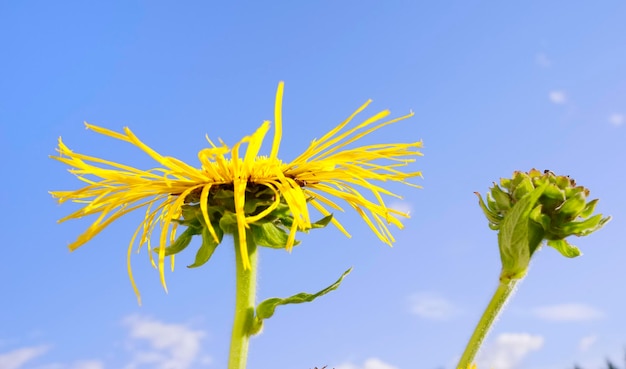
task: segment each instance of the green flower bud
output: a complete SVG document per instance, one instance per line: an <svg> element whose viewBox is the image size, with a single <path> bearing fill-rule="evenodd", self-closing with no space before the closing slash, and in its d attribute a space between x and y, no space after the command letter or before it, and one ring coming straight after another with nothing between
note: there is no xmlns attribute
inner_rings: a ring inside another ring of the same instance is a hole
<svg viewBox="0 0 626 369"><path fill-rule="evenodd" d="M490 228L499 231L499 244L503 268L501 279L519 278L525 274L531 257L544 240L563 255L567 257L575 257L581 254L579 249L565 241L565 237L587 235L603 227L611 219L600 214L593 215L598 199L587 201L589 190L582 186L577 186L574 180L566 176L558 176L547 170L543 172L533 169L527 173L516 171L510 179L500 179L500 186L494 185L487 194L487 204L478 193L479 204L489 223Z"/></svg>

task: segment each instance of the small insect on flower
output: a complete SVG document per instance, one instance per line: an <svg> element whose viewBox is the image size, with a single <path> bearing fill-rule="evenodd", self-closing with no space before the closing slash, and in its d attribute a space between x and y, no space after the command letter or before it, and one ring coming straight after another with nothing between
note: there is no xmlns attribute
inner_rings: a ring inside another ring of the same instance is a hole
<svg viewBox="0 0 626 369"><path fill-rule="evenodd" d="M283 162L278 156L282 135L282 99L284 85L280 82L276 95L273 139L269 156L259 155L263 141L270 128L270 122L266 121L253 133L230 147L221 140L216 144L207 137L210 146L199 151L198 156L201 166L197 168L170 156L163 156L144 143L127 127L118 132L86 123L87 128L100 134L136 146L157 162L159 167L146 170L74 152L59 138L58 155L51 158L70 166L70 172L88 185L75 190L50 192L60 203L71 201L83 206L59 222L93 215L98 218L68 248L75 250L93 238L115 220L135 210L145 209L144 218L131 238L128 251L128 269L133 287L138 294L130 269L130 253L136 240L140 249L144 244L152 251L151 238L156 229L160 228L156 250L161 281L165 288L164 259L185 249L193 236L201 236L203 241L192 267L205 264L225 234L233 234L238 243L244 268L250 268L247 245L251 237L259 246L290 249L296 244L295 233L321 227L330 221L347 236L351 236L328 209L344 211L335 199L341 200L354 209L382 242L390 245L395 241L388 227L390 223L402 229L400 219L409 215L387 207L383 196L401 197L378 184L384 182L396 182L415 187L408 179L422 176L420 171L404 172L401 168L413 162L421 153L422 142L379 144L352 147L353 143L381 128L412 116L414 113L384 121L390 111L381 111L352 128L345 128L372 101L367 101L339 125L318 139L313 140L303 153L290 162ZM319 222L312 222L309 213L310 205L325 217ZM177 230L181 225L188 228L177 237ZM153 257L149 251L151 263L156 267ZM362 194L364 190L371 195L367 197Z"/></svg>

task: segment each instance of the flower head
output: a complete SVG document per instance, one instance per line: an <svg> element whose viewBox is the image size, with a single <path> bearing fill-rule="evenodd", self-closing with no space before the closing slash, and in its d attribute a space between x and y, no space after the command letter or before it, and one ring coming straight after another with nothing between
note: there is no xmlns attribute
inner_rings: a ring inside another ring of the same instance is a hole
<svg viewBox="0 0 626 369"><path fill-rule="evenodd" d="M200 169L174 158L159 154L137 138L130 129L125 127L122 133L85 123L87 128L106 136L127 142L141 149L159 164L158 168L147 170L73 152L59 138L58 155L51 158L71 166L70 172L88 185L77 190L50 192L61 203L70 200L84 205L59 222L95 214L98 218L68 248L74 250L86 243L115 220L132 211L145 207L145 216L129 243L129 254L138 236L138 247L146 244L149 249L151 236L157 226L161 228L158 240L158 266L164 287L164 258L185 248L193 235L202 235L205 257L219 244L224 233L234 234L238 240L244 266L248 265L246 239L253 236L260 245L275 247L278 239L288 251L295 243L295 233L324 225L329 221L349 237L348 233L327 209L343 210L334 200L341 199L354 209L384 243L391 244L394 239L388 228L388 223L403 228L398 217L409 217L405 213L386 207L383 195L400 197L374 182L392 181L419 187L406 181L410 178L420 176L421 172L405 172L400 169L420 156L421 142L370 145L348 148L352 143L385 126L410 117L413 113L397 118L383 121L390 113L385 109L352 128L346 129L347 124L371 102L366 102L343 122L319 139L313 140L305 151L291 162L283 162L278 157L282 133L282 105L283 85L281 81L277 90L273 141L269 156L260 156L259 152L271 124L267 120L252 134L229 148L221 139L217 145L207 137L210 147L199 151ZM325 216L321 222L310 222L309 204ZM187 225L187 230L177 238L176 232L179 225ZM371 194L370 199L361 194L364 189ZM137 291L131 275L132 287Z"/></svg>
<svg viewBox="0 0 626 369"><path fill-rule="evenodd" d="M487 194L487 202L477 193L480 205L489 222L489 227L497 231L503 267L503 278L518 278L525 274L531 257L543 241L567 257L575 257L581 254L580 250L564 238L571 236L585 236L603 227L611 218L597 214L593 215L598 199L587 202L590 190L578 184L568 176L558 176L547 170L543 172L533 169L528 172L515 171L511 179L502 178L499 186L495 184Z"/></svg>

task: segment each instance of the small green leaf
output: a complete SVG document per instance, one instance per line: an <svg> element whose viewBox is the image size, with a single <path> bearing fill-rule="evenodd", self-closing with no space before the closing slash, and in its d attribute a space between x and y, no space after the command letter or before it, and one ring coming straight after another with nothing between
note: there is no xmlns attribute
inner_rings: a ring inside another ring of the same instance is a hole
<svg viewBox="0 0 626 369"><path fill-rule="evenodd" d="M530 245L530 241L537 239L536 235L531 234L530 221L529 215L535 204L547 186L543 185L535 189L519 200L507 214L502 222L498 236L498 240L502 264L501 280L517 279L524 275L529 265L532 250L536 249L538 245Z"/></svg>
<svg viewBox="0 0 626 369"><path fill-rule="evenodd" d="M208 261L219 244L219 243L215 241L207 226L202 229L202 237L203 241L201 246L197 252L194 263L188 266L188 268L193 268L198 267L204 264ZM214 227L215 232L220 242L223 237L223 231L218 227Z"/></svg>
<svg viewBox="0 0 626 369"><path fill-rule="evenodd" d="M319 297L324 295L338 288L345 276L351 272L352 268L347 269L337 281L324 289L314 294L304 293L304 292L285 298L270 298L260 303L257 307L251 334L257 333L262 325L262 321L273 316L277 306L282 305L303 303L312 301Z"/></svg>
<svg viewBox="0 0 626 369"><path fill-rule="evenodd" d="M564 239L558 240L548 240L547 242L548 246L555 248L560 253L564 256L570 258L576 257L582 255L581 251L575 246L570 244Z"/></svg>

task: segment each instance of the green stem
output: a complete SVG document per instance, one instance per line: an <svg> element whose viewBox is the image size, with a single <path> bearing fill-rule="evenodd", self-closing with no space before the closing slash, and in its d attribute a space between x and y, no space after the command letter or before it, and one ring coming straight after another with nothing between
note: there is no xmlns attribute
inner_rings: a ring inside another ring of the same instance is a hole
<svg viewBox="0 0 626 369"><path fill-rule="evenodd" d="M480 319L473 333L457 366L458 369L466 369L470 365L474 363L475 357L494 322L504 306L506 302L511 296L519 279L512 279L505 282L500 282L498 287Z"/></svg>
<svg viewBox="0 0 626 369"><path fill-rule="evenodd" d="M256 247L251 234L247 234L248 251L250 263L250 269L245 270L239 245L238 237L235 233L236 267L236 295L235 314L232 331L228 369L246 369L250 335L249 332L254 316L256 286L257 258Z"/></svg>

